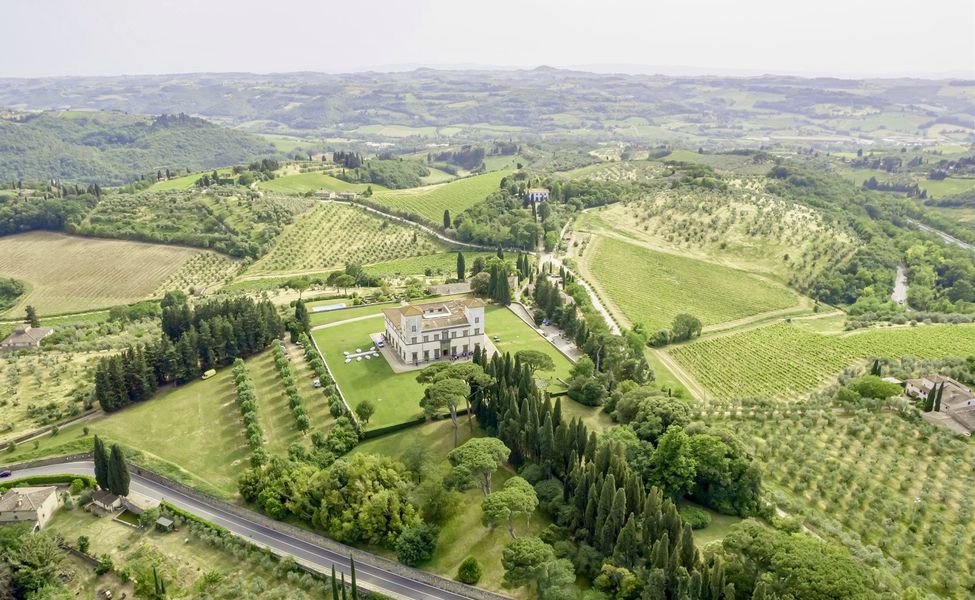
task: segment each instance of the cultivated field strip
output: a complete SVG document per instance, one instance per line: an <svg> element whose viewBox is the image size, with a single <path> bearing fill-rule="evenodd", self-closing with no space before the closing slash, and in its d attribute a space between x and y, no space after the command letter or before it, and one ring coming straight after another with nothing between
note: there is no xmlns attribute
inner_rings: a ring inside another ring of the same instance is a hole
<svg viewBox="0 0 975 600"><path fill-rule="evenodd" d="M750 397L788 398L811 391L858 360L874 357L896 357L912 355L922 358L935 358L947 356L969 356L975 349L975 326L957 325L939 325L878 329L838 336L820 335L784 323L701 340L670 349L669 353L704 387L717 398Z"/></svg>
<svg viewBox="0 0 975 600"><path fill-rule="evenodd" d="M689 313L699 318L705 326L793 306L798 300L795 294L783 286L767 282L741 271L672 254L658 252L611 238L600 238L588 257L590 273L632 324L641 323L655 329L668 327L676 314Z"/></svg>
<svg viewBox="0 0 975 600"><path fill-rule="evenodd" d="M472 177L461 179L448 183L404 190L394 190L378 192L371 199L391 208L420 215L429 221L438 224L442 223L444 210L449 210L451 215L455 216L486 198L490 194L498 190L502 178L510 174L510 171L498 171Z"/></svg>
<svg viewBox="0 0 975 600"><path fill-rule="evenodd" d="M34 232L0 238L0 275L22 280L30 284L30 291L20 303L8 311L9 315L21 315L26 305L33 305L41 315L81 311L130 303L147 297L202 251L189 248L115 240L84 238L49 232Z"/></svg>

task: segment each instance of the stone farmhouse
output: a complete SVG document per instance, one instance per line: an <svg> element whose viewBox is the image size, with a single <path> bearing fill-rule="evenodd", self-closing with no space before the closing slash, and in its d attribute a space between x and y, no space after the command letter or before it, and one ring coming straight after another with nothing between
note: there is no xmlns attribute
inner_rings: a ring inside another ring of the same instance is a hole
<svg viewBox="0 0 975 600"><path fill-rule="evenodd" d="M940 411L943 415L952 419L964 430L969 434L975 432L975 393L963 384L952 378L939 375L929 375L916 379L907 380L905 389L908 395L920 399L926 398L928 393L936 386L944 385L941 402Z"/></svg>
<svg viewBox="0 0 975 600"><path fill-rule="evenodd" d="M23 349L36 348L40 346L41 340L55 331L51 328L32 327L28 324L19 324L11 334L0 343L0 351L14 351Z"/></svg>
<svg viewBox="0 0 975 600"><path fill-rule="evenodd" d="M23 487L10 489L0 497L0 524L23 522L35 522L35 530L39 530L48 522L60 505L60 500L55 486L44 486L42 487Z"/></svg>
<svg viewBox="0 0 975 600"><path fill-rule="evenodd" d="M414 365L444 359L465 358L472 355L475 347L484 348L485 339L484 328L485 303L476 297L396 307L384 310L385 322L384 340L394 355L404 363Z"/></svg>

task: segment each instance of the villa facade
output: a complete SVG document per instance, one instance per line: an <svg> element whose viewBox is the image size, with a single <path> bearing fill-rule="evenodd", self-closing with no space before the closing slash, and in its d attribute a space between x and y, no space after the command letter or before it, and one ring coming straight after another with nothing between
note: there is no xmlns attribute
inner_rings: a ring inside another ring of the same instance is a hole
<svg viewBox="0 0 975 600"><path fill-rule="evenodd" d="M471 355L476 347L484 348L485 335L484 330L485 302L476 298L459 299L396 307L384 310L385 322L385 341L392 353L404 363L413 365L445 359L465 358Z"/></svg>

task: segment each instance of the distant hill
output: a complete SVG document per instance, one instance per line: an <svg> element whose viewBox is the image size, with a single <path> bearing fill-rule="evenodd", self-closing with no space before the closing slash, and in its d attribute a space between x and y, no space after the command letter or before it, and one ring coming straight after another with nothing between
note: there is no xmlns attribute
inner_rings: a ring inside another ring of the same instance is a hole
<svg viewBox="0 0 975 600"><path fill-rule="evenodd" d="M103 186L128 183L147 173L168 169L196 171L247 162L255 158L276 154L274 148L257 136L224 128L202 119L181 114L147 117L114 112L74 111L8 114L0 117L0 181L61 179L76 182L97 183Z"/></svg>
<svg viewBox="0 0 975 600"><path fill-rule="evenodd" d="M413 72L324 74L307 72L272 74L216 73L106 77L69 77L26 79L0 79L0 106L28 109L80 108L146 114L185 112L245 131L306 138L343 137L377 142L400 141L411 147L427 141L513 139L524 142L558 140L629 142L640 144L678 143L691 148L755 147L763 143L794 143L875 141L968 143L975 138L972 122L975 106L969 89L975 82L954 80L805 78L785 76L739 77L681 77L590 73L551 68L488 71L419 69Z"/></svg>

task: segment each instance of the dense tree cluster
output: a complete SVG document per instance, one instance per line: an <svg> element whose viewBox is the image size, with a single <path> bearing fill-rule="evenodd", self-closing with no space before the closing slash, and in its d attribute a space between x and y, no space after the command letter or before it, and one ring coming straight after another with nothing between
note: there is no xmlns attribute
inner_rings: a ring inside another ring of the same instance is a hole
<svg viewBox="0 0 975 600"><path fill-rule="evenodd" d="M212 300L191 308L184 294L170 291L162 302L162 323L163 335L157 342L130 347L121 353L101 359L95 371L95 396L104 410L111 412L129 404L150 399L159 385L185 383L197 377L205 370L228 365L236 358L249 356L264 349L272 340L283 335L283 325L273 305L268 300L256 302L246 296L222 301Z"/></svg>
<svg viewBox="0 0 975 600"><path fill-rule="evenodd" d="M364 162L362 156L356 152L337 151L332 153L332 160L335 164L340 165L348 169L355 169L361 166Z"/></svg>
<svg viewBox="0 0 975 600"><path fill-rule="evenodd" d="M68 194L63 196L61 191L70 187L61 188L51 185L45 185L43 190L28 189L33 194L20 196L20 190L12 190L9 195L0 190L0 235L9 235L34 230L64 231L69 224L78 223L96 203L98 199L94 193Z"/></svg>
<svg viewBox="0 0 975 600"><path fill-rule="evenodd" d="M421 178L430 174L429 170L422 164L416 161L399 159L400 160L369 160L357 167L344 170L336 175L337 178L353 183L370 183L380 185L392 189L402 189L422 186L423 182Z"/></svg>
<svg viewBox="0 0 975 600"><path fill-rule="evenodd" d="M472 171L484 170L484 166L483 161L486 154L485 150L483 146L477 146L465 145L459 150L428 153L427 158L427 162L449 163L467 170Z"/></svg>

